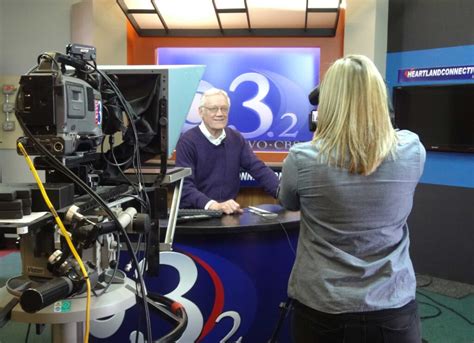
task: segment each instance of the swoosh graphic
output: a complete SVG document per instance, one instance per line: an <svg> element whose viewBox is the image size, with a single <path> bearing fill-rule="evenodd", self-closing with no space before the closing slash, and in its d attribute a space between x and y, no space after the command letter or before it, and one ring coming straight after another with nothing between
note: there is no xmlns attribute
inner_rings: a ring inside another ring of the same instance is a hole
<svg viewBox="0 0 474 343"><path fill-rule="evenodd" d="M214 269L208 264L204 261L198 257L186 252L185 254L191 258L203 268L205 269L211 278L215 289L215 295L214 304L211 312L205 324L204 325L200 335L197 340L198 343L203 339L211 332L215 325L217 317L222 313L224 302L224 288L222 282L220 278Z"/></svg>

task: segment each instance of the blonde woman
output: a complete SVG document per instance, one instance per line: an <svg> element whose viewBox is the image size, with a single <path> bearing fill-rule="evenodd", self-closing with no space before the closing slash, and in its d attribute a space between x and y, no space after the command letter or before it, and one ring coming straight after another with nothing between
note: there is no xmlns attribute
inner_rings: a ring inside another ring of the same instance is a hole
<svg viewBox="0 0 474 343"><path fill-rule="evenodd" d="M406 222L411 210L415 189L423 170L426 152L415 133L393 130L389 117L386 86L374 63L364 56L350 55L336 61L328 70L321 84L317 127L313 141L294 145L284 162L279 194L280 203L288 210L301 210L300 231L296 258L289 281L288 292L294 303L292 334L295 342L421 342L420 324L415 297L416 281L409 253L409 234Z"/></svg>

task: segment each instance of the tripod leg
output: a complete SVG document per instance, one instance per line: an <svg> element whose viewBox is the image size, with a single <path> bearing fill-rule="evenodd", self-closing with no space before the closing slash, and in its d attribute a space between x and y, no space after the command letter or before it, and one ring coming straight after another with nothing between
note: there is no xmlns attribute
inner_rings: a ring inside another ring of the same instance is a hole
<svg viewBox="0 0 474 343"><path fill-rule="evenodd" d="M276 343L282 325L289 312L292 308L293 299L289 298L288 298L286 302L287 303L280 303L279 308L280 306L280 316L275 328L270 339L267 343Z"/></svg>

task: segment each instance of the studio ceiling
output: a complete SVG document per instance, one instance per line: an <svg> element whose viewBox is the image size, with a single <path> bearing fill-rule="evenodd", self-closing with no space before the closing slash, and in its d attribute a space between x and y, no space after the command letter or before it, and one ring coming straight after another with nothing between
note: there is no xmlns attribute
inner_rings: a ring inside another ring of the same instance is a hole
<svg viewBox="0 0 474 343"><path fill-rule="evenodd" d="M116 0L118 4L133 27L140 36L305 36L328 37L335 36L342 0Z"/></svg>

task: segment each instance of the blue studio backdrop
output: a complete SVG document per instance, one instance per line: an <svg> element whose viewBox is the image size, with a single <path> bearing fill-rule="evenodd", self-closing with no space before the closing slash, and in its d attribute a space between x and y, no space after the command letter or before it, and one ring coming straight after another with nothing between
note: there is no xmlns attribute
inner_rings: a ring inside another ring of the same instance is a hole
<svg viewBox="0 0 474 343"><path fill-rule="evenodd" d="M183 131L199 124L201 120L198 114L198 106L200 97L203 92L212 87L224 89L229 95L231 102L231 109L229 115L229 125L242 133L254 150L265 151L286 151L296 142L307 141L312 138L308 123L308 116L312 108L308 100L308 94L319 82L320 48L260 48L246 47L244 48L157 48L157 63L163 65L197 64L206 66L205 71L185 123Z"/></svg>

